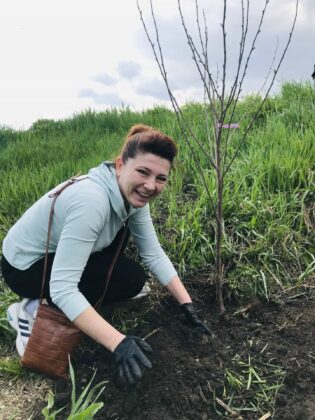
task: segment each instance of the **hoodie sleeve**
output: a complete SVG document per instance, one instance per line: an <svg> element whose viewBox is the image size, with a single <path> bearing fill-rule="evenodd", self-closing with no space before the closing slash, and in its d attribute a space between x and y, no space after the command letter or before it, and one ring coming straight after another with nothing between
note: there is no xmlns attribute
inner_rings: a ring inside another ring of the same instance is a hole
<svg viewBox="0 0 315 420"><path fill-rule="evenodd" d="M107 207L95 205L91 200L82 199L79 195L73 198L67 205L65 210L66 215L61 234L57 247L51 274L50 285L50 293L52 300L65 314L72 321L86 309L90 304L77 287L93 247L104 224L109 210L109 202Z"/></svg>
<svg viewBox="0 0 315 420"><path fill-rule="evenodd" d="M148 204L142 208L136 210L130 217L128 225L133 236L137 247L144 262L163 285L167 285L171 279L178 275L172 263L163 250L158 240L152 221Z"/></svg>

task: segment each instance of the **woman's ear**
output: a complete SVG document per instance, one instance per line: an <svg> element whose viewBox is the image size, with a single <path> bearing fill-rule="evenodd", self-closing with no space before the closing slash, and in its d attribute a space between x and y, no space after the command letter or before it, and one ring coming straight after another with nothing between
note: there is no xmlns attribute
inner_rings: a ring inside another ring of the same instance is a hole
<svg viewBox="0 0 315 420"><path fill-rule="evenodd" d="M119 156L118 156L115 161L115 165L116 173L118 176L120 175L122 166L123 166L123 162L121 157Z"/></svg>

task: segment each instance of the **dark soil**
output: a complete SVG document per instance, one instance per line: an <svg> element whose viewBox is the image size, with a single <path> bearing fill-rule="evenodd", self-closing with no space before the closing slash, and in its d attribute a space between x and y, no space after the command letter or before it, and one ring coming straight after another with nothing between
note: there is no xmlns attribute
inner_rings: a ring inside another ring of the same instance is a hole
<svg viewBox="0 0 315 420"><path fill-rule="evenodd" d="M134 319L137 326L129 329L129 333L143 337L152 333L147 339L154 351L150 357L153 364L152 370L146 371L143 380L135 387L121 390L115 381L115 367L110 354L87 338L75 364L78 390L82 389L97 367L95 383L105 379L109 381L101 398L105 406L95 417L109 420L128 419L170 420L235 418L240 419L258 419L269 412L276 419L315 420L315 343L314 330L315 308L314 301L308 297L292 298L281 304L257 302L244 312L235 314L240 308L227 304L229 320L219 321L214 304L206 301L204 288L201 294L197 289L192 292L200 314L212 329L215 336L211 337L203 335L187 325L176 303L170 298L164 298L155 306L150 298L135 300L115 308L108 308L106 315L108 321L113 313L115 326L118 312L127 308L127 323ZM56 382L56 404L60 407L69 402L69 386L62 382ZM262 382L257 381L257 377L249 381L249 365L255 370ZM228 380L229 373L241 380L241 384L233 386ZM229 404L229 409L224 408L222 403ZM276 397L277 383L280 389Z"/></svg>

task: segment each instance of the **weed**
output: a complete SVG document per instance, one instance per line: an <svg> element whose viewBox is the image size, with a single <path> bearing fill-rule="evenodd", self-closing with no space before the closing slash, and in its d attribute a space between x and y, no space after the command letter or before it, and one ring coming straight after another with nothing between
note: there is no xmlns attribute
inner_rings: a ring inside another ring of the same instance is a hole
<svg viewBox="0 0 315 420"><path fill-rule="evenodd" d="M233 360L235 364L235 370L226 370L223 389L220 393L214 390L213 399L215 409L220 416L230 413L240 413L250 412L257 413L261 415L267 412L273 411L277 395L283 384L285 373L280 367L272 363L265 362L258 358L254 360L249 354L246 361L243 361L238 354Z"/></svg>
<svg viewBox="0 0 315 420"><path fill-rule="evenodd" d="M5 285L3 281L1 281L1 276L0 278L0 337L5 339L12 338L14 333L7 320L6 311L9 305L17 300L17 296Z"/></svg>
<svg viewBox="0 0 315 420"><path fill-rule="evenodd" d="M145 324L145 322L142 318L132 317L130 313L127 309L123 308L116 308L111 316L111 322L115 328L116 328L124 334L128 334L131 330L135 329L135 328Z"/></svg>
<svg viewBox="0 0 315 420"><path fill-rule="evenodd" d="M95 414L103 407L103 402L96 402L105 388L107 381L103 381L90 388L96 372L95 371L90 381L79 396L76 395L75 378L76 377L69 357L70 372L71 384L72 385L70 413L67 417L67 420L89 420L93 419ZM53 411L54 403L54 394L49 391L47 398L47 406L41 411L46 420L55 420L58 414L62 412L66 407L63 407L57 410Z"/></svg>
<svg viewBox="0 0 315 420"><path fill-rule="evenodd" d="M0 360L0 372L9 374L11 376L22 376L25 372L21 365L19 357L1 357Z"/></svg>

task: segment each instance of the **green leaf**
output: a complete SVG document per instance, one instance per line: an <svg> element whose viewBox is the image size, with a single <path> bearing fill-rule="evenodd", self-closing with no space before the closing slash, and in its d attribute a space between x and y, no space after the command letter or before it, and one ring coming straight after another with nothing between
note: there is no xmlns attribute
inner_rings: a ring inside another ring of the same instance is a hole
<svg viewBox="0 0 315 420"><path fill-rule="evenodd" d="M54 404L54 395L50 390L47 397L47 405L46 407L42 409L42 413L45 419L46 420L55 420L57 414L64 410L65 406L57 410L52 413L50 413L50 410L53 408Z"/></svg>
<svg viewBox="0 0 315 420"><path fill-rule="evenodd" d="M79 413L72 415L69 416L67 420L91 420L93 419L95 414L102 408L104 404L101 402L97 403L94 403L88 407L83 411Z"/></svg>
<svg viewBox="0 0 315 420"><path fill-rule="evenodd" d="M71 407L73 407L75 405L76 397L75 378L75 376L73 367L71 363L70 355L68 355L69 363L69 369L71 382L72 386L71 397Z"/></svg>
<svg viewBox="0 0 315 420"><path fill-rule="evenodd" d="M85 388L84 388L77 401L73 400L75 401L72 400L71 409L71 414L75 414L80 408L80 407L83 403L83 401L90 388L92 382L95 376L96 371L95 371L90 381Z"/></svg>

